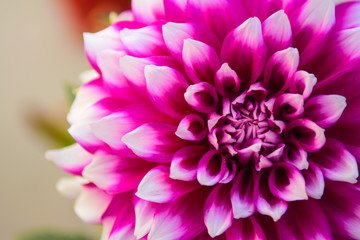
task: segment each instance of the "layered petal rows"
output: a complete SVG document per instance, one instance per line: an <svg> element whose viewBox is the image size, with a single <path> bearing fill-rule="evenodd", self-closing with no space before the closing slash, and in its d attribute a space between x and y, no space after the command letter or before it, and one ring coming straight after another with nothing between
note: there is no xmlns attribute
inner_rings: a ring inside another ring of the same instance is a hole
<svg viewBox="0 0 360 240"><path fill-rule="evenodd" d="M360 72L360 2L348 2L336 5L332 0L284 0L276 1L254 0L132 0L131 19L117 22L100 32L84 34L86 54L96 73L81 86L68 116L71 126L69 131L77 143L64 149L48 151L47 155L57 166L77 177L59 182L58 188L69 196L76 196L75 212L87 223L104 225L102 239L122 240L139 239L157 240L254 239L284 240L307 239L360 239L360 188L357 183L360 158Z"/></svg>

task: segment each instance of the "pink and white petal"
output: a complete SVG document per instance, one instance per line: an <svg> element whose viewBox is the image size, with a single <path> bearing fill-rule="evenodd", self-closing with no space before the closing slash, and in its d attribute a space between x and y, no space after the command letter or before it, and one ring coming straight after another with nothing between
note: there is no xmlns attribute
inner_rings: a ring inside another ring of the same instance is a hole
<svg viewBox="0 0 360 240"><path fill-rule="evenodd" d="M134 22L128 22L118 22L99 32L95 33L84 33L84 44L86 55L92 67L99 72L100 71L97 65L97 58L98 54L104 50L109 49L120 51L124 49L123 45L120 40L120 34L119 36L120 31L126 27L131 29L141 27L142 24Z"/></svg>
<svg viewBox="0 0 360 240"><path fill-rule="evenodd" d="M302 174L304 178L306 187L306 192L308 196L317 199L321 199L322 196L324 192L325 183L323 174L321 170L317 164L312 161L309 161L309 168L305 170L302 170Z"/></svg>
<svg viewBox="0 0 360 240"><path fill-rule="evenodd" d="M252 168L246 168L248 169L243 169L239 172L234 181L231 190L231 199L233 215L235 219L244 218L251 216L255 212L254 197L254 191L255 173Z"/></svg>
<svg viewBox="0 0 360 240"><path fill-rule="evenodd" d="M102 75L102 79L104 83L105 88L107 88L111 94L113 96L123 100L131 102L135 102L141 99L141 95L139 96L132 88L121 70L119 63L120 58L126 54L124 52L109 50L103 50L98 56L98 65L101 71Z"/></svg>
<svg viewBox="0 0 360 240"><path fill-rule="evenodd" d="M200 141L204 139L207 135L208 134L208 130L206 125L204 119L198 115L195 114L191 114L186 116L181 120L175 133L179 138L190 141Z"/></svg>
<svg viewBox="0 0 360 240"><path fill-rule="evenodd" d="M87 122L72 124L71 126L68 130L69 133L79 145L87 151L91 153L95 153L98 149L106 146L106 144L95 136L92 131L90 125L91 122L87 121Z"/></svg>
<svg viewBox="0 0 360 240"><path fill-rule="evenodd" d="M285 135L293 141L297 143L307 151L310 152L315 152L321 149L325 144L326 139L324 133L324 129L320 127L312 121L308 119L297 119L289 123L285 131Z"/></svg>
<svg viewBox="0 0 360 240"><path fill-rule="evenodd" d="M263 172L259 172L261 173L257 173L257 176L255 182L255 205L258 212L264 215L267 215L271 217L275 222L279 220L283 215L286 211L288 206L286 201L285 201L274 196L270 191L268 183L268 175Z"/></svg>
<svg viewBox="0 0 360 240"><path fill-rule="evenodd" d="M195 182L186 182L172 179L169 177L170 173L170 169L165 166L158 166L158 167L151 169L144 177L141 181L135 194L140 198L144 200L159 203L165 203L173 201L186 194L201 186Z"/></svg>
<svg viewBox="0 0 360 240"><path fill-rule="evenodd" d="M324 190L324 195L321 200L321 204L323 207L331 228L332 234L333 232L334 239L355 239L359 238L360 234L359 223L360 225L360 205L358 200L360 199L360 192L356 185L338 182L327 182L325 192Z"/></svg>
<svg viewBox="0 0 360 240"><path fill-rule="evenodd" d="M149 233L150 230L153 222L155 213L159 205L157 203L149 202L137 197L135 194L133 198L133 203L135 211L135 227L134 234L138 240L139 239L140 239Z"/></svg>
<svg viewBox="0 0 360 240"><path fill-rule="evenodd" d="M304 117L312 120L319 126L323 128L328 128L335 124L338 121L347 105L346 102L346 98L342 96L338 95L319 95L311 98L306 102L305 107Z"/></svg>
<svg viewBox="0 0 360 240"><path fill-rule="evenodd" d="M87 166L91 161L93 156L79 145L80 144L73 144L73 145L57 150L48 150L45 154L46 159L53 161L55 164L57 166L63 170L72 174L78 175L82 175L81 174L85 166Z"/></svg>
<svg viewBox="0 0 360 240"><path fill-rule="evenodd" d="M214 82L217 90L222 96L227 97L234 97L239 92L241 85L241 81L234 70L232 70L228 64L224 63L221 67L216 73Z"/></svg>
<svg viewBox="0 0 360 240"><path fill-rule="evenodd" d="M136 29L130 29L126 28L120 31L120 39L123 45L125 51L130 55L136 57L148 57L156 55L170 55L165 45L164 40L162 34L162 26L159 24L155 24L144 27Z"/></svg>
<svg viewBox="0 0 360 240"><path fill-rule="evenodd" d="M164 0L164 6L166 18L169 22L187 22L186 8L187 4L187 0Z"/></svg>
<svg viewBox="0 0 360 240"><path fill-rule="evenodd" d="M195 83L206 82L213 83L214 81L215 72L220 68L220 63L219 58L217 54L213 48L206 44L200 41L189 39L184 40L182 55L183 62L185 66L185 70L190 79Z"/></svg>
<svg viewBox="0 0 360 240"><path fill-rule="evenodd" d="M171 162L172 157L175 152L186 144L186 143L175 135L176 127L170 124L151 122L153 123L146 123L142 125L134 130L126 134L122 137L121 141L125 143L127 147L131 149L136 155L146 160L151 162L166 163Z"/></svg>
<svg viewBox="0 0 360 240"><path fill-rule="evenodd" d="M274 94L279 95L286 91L289 85L289 83L293 75L296 71L299 64L299 53L297 49L292 47L276 52L273 54L266 65L264 73L264 87Z"/></svg>
<svg viewBox="0 0 360 240"><path fill-rule="evenodd" d="M207 153L202 156L199 162L197 172L197 179L200 184L206 186L212 186L214 185L223 179L227 172L228 171L225 159L224 158L218 151L213 149L213 150L208 151Z"/></svg>
<svg viewBox="0 0 360 240"><path fill-rule="evenodd" d="M190 20L199 24L205 26L210 29L220 38L218 39L223 39L229 32L240 24L246 19L250 16L244 8L242 2L235 0L225 0L207 1L187 0L187 14ZM223 21L219 21L220 18Z"/></svg>
<svg viewBox="0 0 360 240"><path fill-rule="evenodd" d="M308 200L306 201L300 201L294 202L290 204L286 213L278 222L277 224L279 231L281 240L313 239L325 239L329 240L333 239L330 227L329 226L328 220L321 206L317 201L313 200Z"/></svg>
<svg viewBox="0 0 360 240"><path fill-rule="evenodd" d="M316 49L323 46L323 40L326 35L330 32L335 23L335 5L334 1L330 0L310 0L305 2L296 10L290 14L290 20L292 24L292 30L294 38L293 45L298 48L301 53L301 65L302 65L309 61L317 53Z"/></svg>
<svg viewBox="0 0 360 240"><path fill-rule="evenodd" d="M303 96L299 94L285 93L277 97L274 103L273 108L274 115L275 119L284 119L290 121L291 121L302 116L304 112L304 103Z"/></svg>
<svg viewBox="0 0 360 240"><path fill-rule="evenodd" d="M82 188L82 186L89 183L89 181L81 177L76 176L74 177L63 177L58 180L56 184L56 190L64 196L71 199L76 199L80 195Z"/></svg>
<svg viewBox="0 0 360 240"><path fill-rule="evenodd" d="M202 156L208 149L207 147L198 145L189 145L191 146L186 146L180 149L175 153L171 162L170 171L170 178L177 180L187 181L191 181L196 180L197 174L197 170L199 161Z"/></svg>
<svg viewBox="0 0 360 240"><path fill-rule="evenodd" d="M268 56L272 55L276 52L290 47L292 43L292 34L290 22L287 15L283 10L279 10L266 19L262 24L262 34L268 50Z"/></svg>
<svg viewBox="0 0 360 240"><path fill-rule="evenodd" d="M132 131L138 127L145 123L152 122L159 122L170 123L175 120L173 120L160 112L151 104L144 103L142 104L134 104L123 107L118 109L111 114L99 120L95 121L91 125L91 130L99 140L100 139L109 145L112 149L117 150L121 150L127 147L121 139L124 135Z"/></svg>
<svg viewBox="0 0 360 240"><path fill-rule="evenodd" d="M275 167L272 170L269 177L269 187L272 194L277 197L289 202L289 201L304 200L308 199L305 188L305 181L300 171L292 165L284 163L277 163Z"/></svg>
<svg viewBox="0 0 360 240"><path fill-rule="evenodd" d="M217 37L210 31L204 27L200 25L193 23L179 23L167 22L163 27L163 37L166 45L170 52L177 60L182 61L182 55L184 40L189 38L191 39L200 41L208 45L214 49L218 54L221 48L221 44Z"/></svg>
<svg viewBox="0 0 360 240"><path fill-rule="evenodd" d="M176 240L193 239L205 230L205 226L203 221L199 221L203 218L204 211L203 208L206 196L208 195L207 189L200 189L188 194L187 194L176 200L168 204L162 206L155 214L154 220L147 238L149 240Z"/></svg>
<svg viewBox="0 0 360 240"><path fill-rule="evenodd" d="M141 159L134 157L130 158L130 157L123 156L113 155L107 152L99 151L95 153L93 160L90 164L86 166L83 172L83 176L94 184L101 189L102 189L109 193L120 193L129 191L133 190L137 187L141 180L144 176L154 165Z"/></svg>
<svg viewBox="0 0 360 240"><path fill-rule="evenodd" d="M313 161L318 164L323 173L325 178L334 181L340 181L352 183L356 183L359 175L357 162L354 156L347 150L342 142L333 138L327 137L326 143L324 147L321 151L314 153L310 156Z"/></svg>
<svg viewBox="0 0 360 240"><path fill-rule="evenodd" d="M265 43L262 34L262 29L260 20L255 17L247 20L228 34L224 40L221 52L221 61L229 63L229 66L237 72L239 77L242 81L243 85L248 86L257 80L263 71L266 60L266 56L267 52ZM234 54L235 51L238 54Z"/></svg>
<svg viewBox="0 0 360 240"><path fill-rule="evenodd" d="M222 234L231 226L233 218L233 213L230 198L230 184L217 184L213 189L210 194L207 198L204 207L204 222L207 228L209 235L213 238Z"/></svg>
<svg viewBox="0 0 360 240"><path fill-rule="evenodd" d="M216 110L219 100L217 94L217 92L214 86L206 82L199 82L201 83L194 84L189 86L184 94L185 99L188 104L195 110L201 113L210 113Z"/></svg>
<svg viewBox="0 0 360 240"><path fill-rule="evenodd" d="M234 220L231 226L226 232L226 239L229 240L266 240L266 237L258 222L256 221L254 217L250 217L248 218Z"/></svg>
<svg viewBox="0 0 360 240"><path fill-rule="evenodd" d="M177 119L182 119L186 115L193 112L190 107L185 101L184 94L188 85L184 76L179 72L169 67L163 66L162 67L151 65L145 66L145 75L147 87L150 99L154 106L164 113L168 115Z"/></svg>
<svg viewBox="0 0 360 240"><path fill-rule="evenodd" d="M155 22L159 20L165 19L164 5L163 0L132 0L131 3L131 8L134 15L135 20L142 23L149 24Z"/></svg>
<svg viewBox="0 0 360 240"><path fill-rule="evenodd" d="M284 148L283 156L283 161L287 163L289 163L293 165L300 170L307 169L308 169L309 166L308 157L307 151L298 144L297 144L293 142L287 142Z"/></svg>
<svg viewBox="0 0 360 240"><path fill-rule="evenodd" d="M336 28L339 29L346 29L358 27L360 26L360 19L358 15L360 11L360 3L357 1L352 1L350 2L345 2L337 5L335 9L336 23Z"/></svg>
<svg viewBox="0 0 360 240"><path fill-rule="evenodd" d="M85 222L89 224L100 224L103 215L106 211L108 207L113 199L113 196L106 193L98 188L92 184L82 185L82 190L80 194L75 203L74 209L76 214Z"/></svg>
<svg viewBox="0 0 360 240"><path fill-rule="evenodd" d="M316 77L312 74L307 73L306 71L300 70L295 73L290 81L289 88L290 92L293 93L301 94L302 95L304 100L305 100L311 95L313 88L317 82L317 81Z"/></svg>

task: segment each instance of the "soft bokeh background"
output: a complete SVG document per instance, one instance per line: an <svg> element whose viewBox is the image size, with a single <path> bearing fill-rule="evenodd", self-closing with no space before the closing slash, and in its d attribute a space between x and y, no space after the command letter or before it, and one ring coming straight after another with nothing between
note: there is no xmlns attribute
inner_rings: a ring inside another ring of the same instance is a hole
<svg viewBox="0 0 360 240"><path fill-rule="evenodd" d="M105 15L98 12L107 11L112 5L103 3L116 1L85 1L101 3L101 7L95 11L91 6L85 6L84 11L79 11L79 6L65 5L72 2L82 3L82 0L0 0L0 137L0 239L5 240L19 239L20 234L41 230L55 230L59 232L70 233L79 232L97 238L99 230L83 223L73 212L73 201L65 198L56 192L55 185L58 179L66 175L51 163L44 159L44 151L49 148L53 148L59 145L40 131L38 122L52 123L61 130L66 128L65 114L69 105L64 93L64 83L79 84L78 77L80 72L89 68L82 46L81 31L85 30L94 31L104 24ZM117 0L120 5L125 1Z"/></svg>

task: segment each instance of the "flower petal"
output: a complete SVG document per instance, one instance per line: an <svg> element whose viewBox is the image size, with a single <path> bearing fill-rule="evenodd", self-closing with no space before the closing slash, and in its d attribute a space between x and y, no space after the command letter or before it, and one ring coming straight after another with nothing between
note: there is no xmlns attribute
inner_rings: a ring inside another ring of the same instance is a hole
<svg viewBox="0 0 360 240"><path fill-rule="evenodd" d="M148 24L154 22L158 20L165 19L164 6L164 5L162 0L132 0L131 3L131 8L134 15L134 17L136 21Z"/></svg>
<svg viewBox="0 0 360 240"><path fill-rule="evenodd" d="M144 177L141 181L135 194L140 198L144 200L159 203L164 203L173 201L182 196L194 190L200 186L195 182L186 182L172 179L169 177L170 171L168 167L162 166L158 166L158 167L151 169Z"/></svg>
<svg viewBox="0 0 360 240"><path fill-rule="evenodd" d="M215 78L215 84L216 88L219 93L220 94L225 97L234 97L239 92L241 85L241 81L234 70L232 70L228 64L224 63L221 67L216 73Z"/></svg>
<svg viewBox="0 0 360 240"><path fill-rule="evenodd" d="M254 199L254 189L255 173L252 168L248 168L240 170L235 179L232 186L231 191L231 198L232 208L233 214L236 219L249 217L253 214L255 210Z"/></svg>
<svg viewBox="0 0 360 240"><path fill-rule="evenodd" d="M284 13L284 10L279 10L266 19L262 24L263 35L268 51L268 56L272 55L276 52L290 47L292 42L292 33L291 29L290 22L286 13Z"/></svg>
<svg viewBox="0 0 360 240"><path fill-rule="evenodd" d="M262 34L261 24L258 18L254 17L247 20L228 34L224 40L221 52L221 62L227 62L231 68L235 70L245 86L247 86L256 81L261 74L266 60L266 46ZM234 54L235 51L238 54Z"/></svg>
<svg viewBox="0 0 360 240"><path fill-rule="evenodd" d="M305 181L300 171L291 165L283 163L277 163L276 166L272 170L269 177L269 188L273 195L284 200L290 202L288 201L304 200L308 199L305 188Z"/></svg>
<svg viewBox="0 0 360 240"><path fill-rule="evenodd" d="M134 207L135 211L135 227L134 234L138 240L139 239L140 239L150 232L150 230L152 225L155 213L158 207L158 203L149 202L137 197L138 196L134 195L133 200Z"/></svg>
<svg viewBox="0 0 360 240"><path fill-rule="evenodd" d="M195 84L191 85L187 88L185 93L184 96L186 101L192 108L201 113L208 113L212 112L216 110L219 99L218 99L216 90L213 85L210 84L206 82L202 82Z"/></svg>
<svg viewBox="0 0 360 240"><path fill-rule="evenodd" d="M91 162L92 158L92 154L89 153L85 150L78 144L73 144L73 145L57 150L48 150L45 155L45 157L49 160L53 161L55 164L57 166L63 170L72 174L79 175L81 175L82 172L85 166L86 166Z"/></svg>
<svg viewBox="0 0 360 240"><path fill-rule="evenodd" d="M300 70L295 73L290 81L289 89L291 93L295 93L300 94L302 95L304 100L305 100L311 95L313 88L317 82L317 81L316 77L312 74L307 73L306 71Z"/></svg>
<svg viewBox="0 0 360 240"><path fill-rule="evenodd" d="M288 87L291 79L293 75L296 71L299 63L299 51L295 48L287 48L287 49L279 51L273 54L266 65L264 73L264 84L265 88L274 93L278 95L284 92Z"/></svg>
<svg viewBox="0 0 360 240"><path fill-rule="evenodd" d="M215 72L219 69L220 65L219 57L213 48L206 44L202 42L195 40L189 39L185 39L184 41L182 55L183 63L184 63L187 74L194 83L197 83L203 81L213 83L214 79Z"/></svg>
<svg viewBox="0 0 360 240"><path fill-rule="evenodd" d="M299 94L284 93L279 96L275 101L273 107L274 117L277 119L284 119L290 121L294 120L295 119L301 117L304 112L304 103L303 96Z"/></svg>
<svg viewBox="0 0 360 240"><path fill-rule="evenodd" d="M154 165L141 159L134 157L131 158L129 157L113 155L110 153L102 151L99 151L95 153L93 160L90 164L86 166L83 172L84 177L89 180L93 183L98 187L110 193L119 193L124 192L135 189L138 185L141 180L144 176Z"/></svg>
<svg viewBox="0 0 360 240"><path fill-rule="evenodd" d="M177 119L181 119L187 114L192 112L185 100L184 94L188 85L183 75L177 71L171 68L163 66L164 67L160 67L152 65L145 66L145 75L147 87L149 94L151 100L155 107L164 113Z"/></svg>
<svg viewBox="0 0 360 240"><path fill-rule="evenodd" d="M302 170L302 174L305 180L306 188L306 192L308 196L317 199L321 199L322 196L324 192L325 183L323 174L321 170L318 166L317 164L310 160L309 164L309 168L306 170Z"/></svg>
<svg viewBox="0 0 360 240"><path fill-rule="evenodd" d="M359 175L358 168L356 160L353 155L349 152L341 142L333 138L327 138L325 146L321 151L314 153L310 156L313 161L320 167L323 173L325 178L334 181L342 181L352 183L356 183Z"/></svg>
<svg viewBox="0 0 360 240"><path fill-rule="evenodd" d="M204 221L206 226L208 230L209 235L213 238L220 235L226 231L232 224L233 214L231 206L230 197L230 189L229 185L217 184L213 189L208 197L207 197L204 208Z"/></svg>
<svg viewBox="0 0 360 240"><path fill-rule="evenodd" d="M260 226L257 222L254 217L249 217L251 218L246 218L242 219L234 220L231 226L226 232L226 239L229 240L236 240L240 239L244 240L248 240L252 239L257 240L264 240L266 239L265 235Z"/></svg>
<svg viewBox="0 0 360 240"><path fill-rule="evenodd" d="M358 14L360 11L360 3L356 1L351 1L353 2L345 2L337 5L335 9L336 21L336 28L341 29L347 29L351 28L358 27L360 26L360 17L359 19Z"/></svg>
<svg viewBox="0 0 360 240"><path fill-rule="evenodd" d="M206 136L208 132L208 130L204 121L204 119L199 116L195 114L191 114L186 116L181 120L175 133L179 138L190 141L199 141L203 140Z"/></svg>
<svg viewBox="0 0 360 240"><path fill-rule="evenodd" d="M148 161L163 163L170 162L175 151L179 149L184 145L184 141L179 138L175 135L176 127L172 125L163 123L157 123L146 123L142 125L134 130L124 135L121 140L138 156Z"/></svg>
<svg viewBox="0 0 360 240"><path fill-rule="evenodd" d="M200 184L207 186L211 186L214 185L223 179L227 171L227 169L226 162L224 158L218 151L213 149L213 150L208 151L207 153L202 156L199 162L197 173L197 178Z"/></svg>
<svg viewBox="0 0 360 240"><path fill-rule="evenodd" d="M335 124L341 116L346 106L346 98L342 96L338 95L319 95L309 99L305 104L305 108L304 117L312 120L318 125L323 128L328 128Z"/></svg>
<svg viewBox="0 0 360 240"><path fill-rule="evenodd" d="M179 23L167 22L163 27L163 37L166 45L170 52L177 60L182 61L182 55L184 40L189 38L191 39L200 41L208 45L213 48L217 52L219 52L221 45L220 41L217 38L212 32L200 25L193 23Z"/></svg>
<svg viewBox="0 0 360 240"><path fill-rule="evenodd" d="M171 162L170 171L170 178L177 180L187 181L191 181L196 180L198 164L201 157L208 149L207 147L199 145L189 145L191 146L186 146L178 150L174 155Z"/></svg>
<svg viewBox="0 0 360 240"><path fill-rule="evenodd" d="M306 151L310 152L314 152L320 150L324 146L326 139L324 133L325 130L317 125L309 119L297 119L289 123L285 131L285 135L289 136L291 140L301 145Z"/></svg>
<svg viewBox="0 0 360 240"><path fill-rule="evenodd" d="M164 0L164 4L166 19L170 22L187 22L186 8L187 4L187 0Z"/></svg>
<svg viewBox="0 0 360 240"><path fill-rule="evenodd" d="M296 144L292 142L287 142L284 148L283 158L284 162L290 163L291 164L298 168L300 170L307 169L309 165L308 160L307 162L308 155L306 151L298 144Z"/></svg>

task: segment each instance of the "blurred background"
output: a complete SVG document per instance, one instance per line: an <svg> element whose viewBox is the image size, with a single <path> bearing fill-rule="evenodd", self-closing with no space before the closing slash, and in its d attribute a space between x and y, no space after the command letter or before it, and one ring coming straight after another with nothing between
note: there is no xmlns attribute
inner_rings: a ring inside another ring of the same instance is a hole
<svg viewBox="0 0 360 240"><path fill-rule="evenodd" d="M68 110L72 89L80 84L78 77L81 71L90 69L83 50L82 32L86 31L93 32L105 27L109 24L108 17L110 11L120 12L124 9L129 8L129 1L125 0L108 1L102 0L0 0L0 129L0 240L27 239L99 239L99 229L82 223L73 211L73 200L67 199L56 192L55 186L58 179L67 175L44 158L44 152L50 148L57 148L69 143L71 139L66 134L66 114ZM54 237L53 232L63 234L63 237ZM88 236L75 238L76 233ZM74 238L66 238L69 234Z"/></svg>

